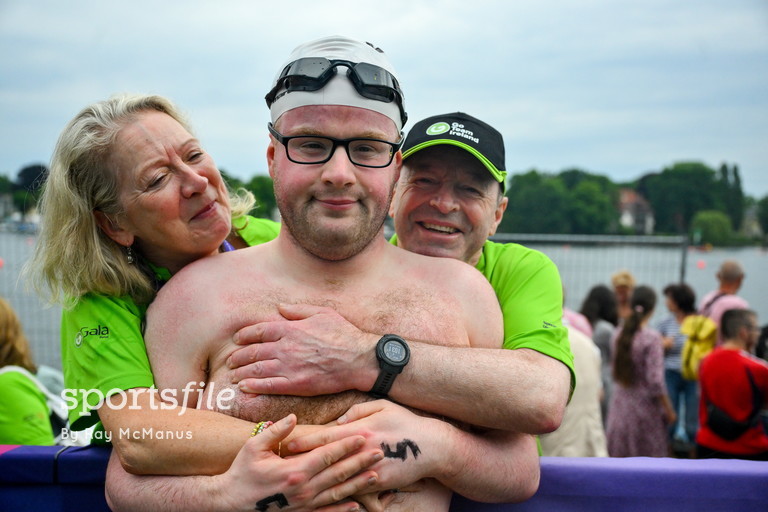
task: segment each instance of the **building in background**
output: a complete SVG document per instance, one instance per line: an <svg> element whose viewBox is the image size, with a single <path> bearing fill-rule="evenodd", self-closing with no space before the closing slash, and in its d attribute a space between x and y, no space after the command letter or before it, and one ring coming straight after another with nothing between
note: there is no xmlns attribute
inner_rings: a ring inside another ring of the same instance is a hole
<svg viewBox="0 0 768 512"><path fill-rule="evenodd" d="M629 188L620 189L619 209L621 226L632 230L637 234L649 235L654 233L655 220L652 209L648 201L634 190Z"/></svg>

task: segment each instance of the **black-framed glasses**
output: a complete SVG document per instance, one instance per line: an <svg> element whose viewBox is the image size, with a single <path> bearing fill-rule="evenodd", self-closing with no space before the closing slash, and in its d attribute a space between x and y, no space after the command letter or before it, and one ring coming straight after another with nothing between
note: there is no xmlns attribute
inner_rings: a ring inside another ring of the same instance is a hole
<svg viewBox="0 0 768 512"><path fill-rule="evenodd" d="M295 163L310 165L324 163L330 160L338 146L343 146L351 163L358 166L372 168L383 168L390 165L395 155L402 145L404 140L401 134L400 142L392 142L371 138L358 138L340 139L327 136L304 135L292 136L285 136L275 130L272 123L268 123L268 130L278 141L285 146L288 159Z"/></svg>
<svg viewBox="0 0 768 512"><path fill-rule="evenodd" d="M404 109L404 96L396 78L384 68L365 62L355 63L350 61L337 59L331 60L321 57L302 58L290 63L283 69L274 86L265 97L268 108L277 99L279 91L284 88L286 92L301 91L316 91L324 87L335 74L335 67L344 66L348 68L347 75L359 94L364 97L388 103L396 102L400 110L402 124L406 125L407 115Z"/></svg>

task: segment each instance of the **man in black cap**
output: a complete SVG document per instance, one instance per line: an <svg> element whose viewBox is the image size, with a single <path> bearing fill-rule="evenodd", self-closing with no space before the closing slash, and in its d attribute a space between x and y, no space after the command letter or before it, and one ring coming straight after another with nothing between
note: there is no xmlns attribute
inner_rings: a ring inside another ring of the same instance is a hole
<svg viewBox="0 0 768 512"><path fill-rule="evenodd" d="M515 373L521 381L512 394L521 414L515 416L513 428L521 432L544 433L556 427L575 380L573 361L566 330L562 325L562 288L559 273L553 262L542 253L516 244L499 244L488 240L496 231L508 203L504 195L506 183L505 151L502 135L490 125L466 113L456 112L429 117L416 123L408 134L403 147L403 168L390 211L397 235L392 239L398 246L420 254L458 259L476 267L489 280L500 302L504 319L504 348L515 350L496 353L497 365ZM526 411L538 411L534 416Z"/></svg>

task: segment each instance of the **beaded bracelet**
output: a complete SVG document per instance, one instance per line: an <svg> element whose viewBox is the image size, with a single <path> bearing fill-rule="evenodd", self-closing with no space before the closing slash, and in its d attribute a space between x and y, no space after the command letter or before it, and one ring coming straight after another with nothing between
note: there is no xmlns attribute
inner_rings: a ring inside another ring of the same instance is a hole
<svg viewBox="0 0 768 512"><path fill-rule="evenodd" d="M273 425L273 421L262 421L258 423L257 423L253 429L251 433L251 437L253 437L261 433L266 429L272 425Z"/></svg>

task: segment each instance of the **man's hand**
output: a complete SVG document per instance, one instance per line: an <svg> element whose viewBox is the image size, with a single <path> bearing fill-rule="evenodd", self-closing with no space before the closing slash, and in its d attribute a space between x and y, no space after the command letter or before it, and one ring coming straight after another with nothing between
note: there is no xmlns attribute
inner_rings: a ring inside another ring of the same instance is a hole
<svg viewBox="0 0 768 512"><path fill-rule="evenodd" d="M378 337L361 331L331 308L308 305L279 305L279 311L285 320L263 322L245 327L234 335L234 342L245 346L233 352L226 362L233 371L233 383L238 383L241 390L246 393L309 396L331 394L353 389L368 391L375 381L378 371L374 350Z"/></svg>
<svg viewBox="0 0 768 512"><path fill-rule="evenodd" d="M405 408L387 400L376 400L355 405L337 420L325 428L313 433L296 437L287 444L291 452L302 452L326 445L351 436L363 436L366 440L365 449L381 449L385 458L370 468L378 474L378 483L369 490L378 491L397 489L406 491L418 480L428 477L439 478L441 472L450 470L450 461L444 460L445 455L454 452L445 445L451 441L450 425L436 419L417 415Z"/></svg>

